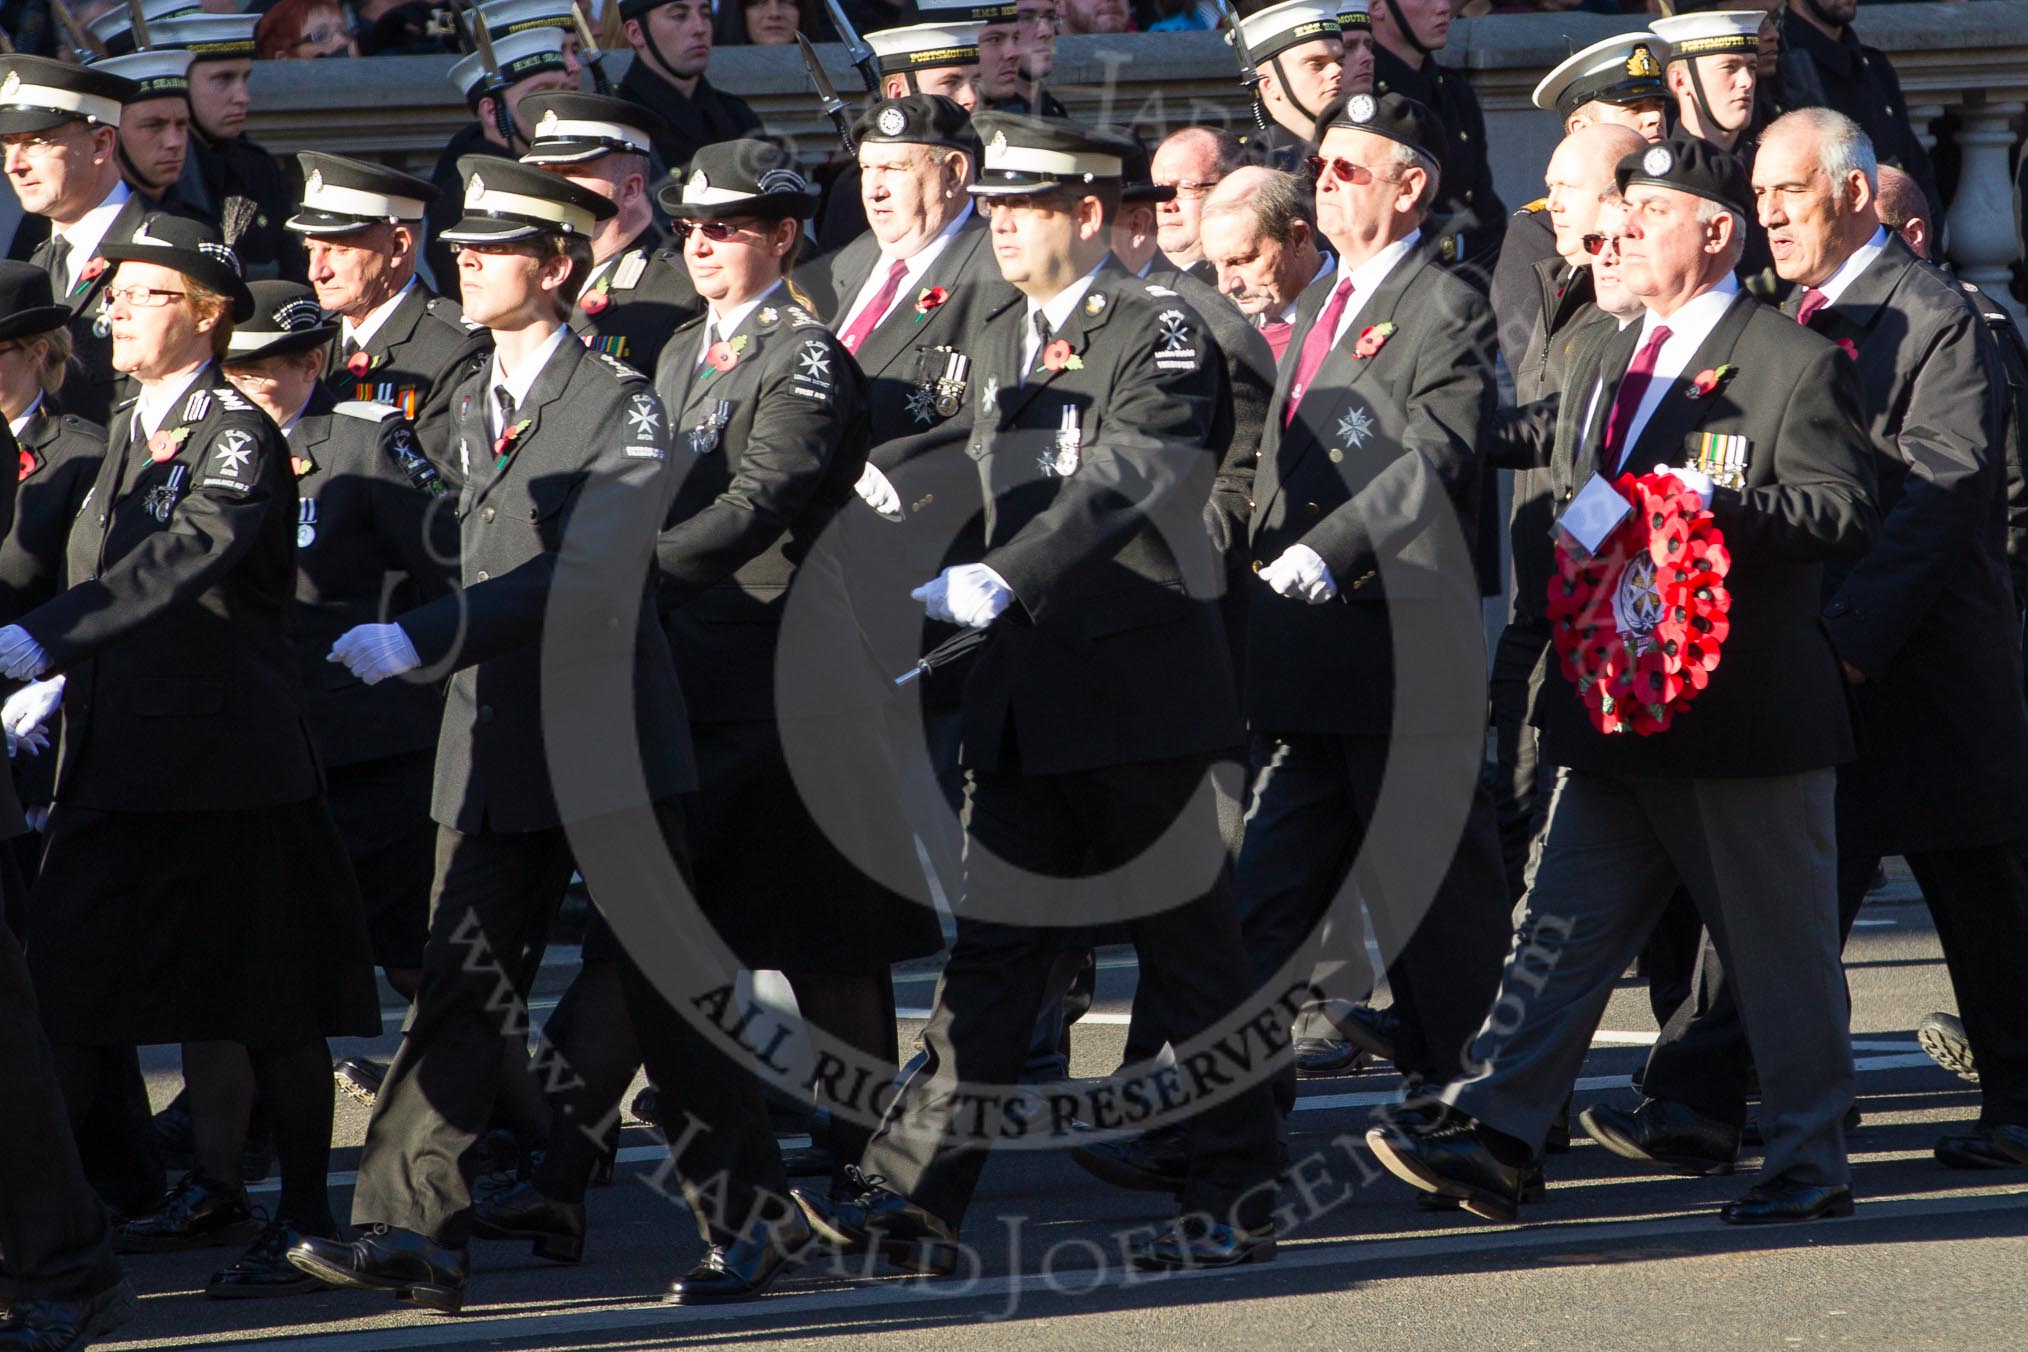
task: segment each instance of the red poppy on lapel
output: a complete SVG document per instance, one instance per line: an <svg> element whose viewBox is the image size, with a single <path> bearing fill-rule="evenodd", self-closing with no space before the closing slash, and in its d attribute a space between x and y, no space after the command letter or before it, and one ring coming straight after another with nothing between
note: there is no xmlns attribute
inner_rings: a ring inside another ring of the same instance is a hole
<svg viewBox="0 0 2028 1352"><path fill-rule="evenodd" d="M922 289L915 302L915 319L918 324L922 323L933 310L943 305L948 299L948 293L945 288L939 286Z"/></svg>
<svg viewBox="0 0 2028 1352"><path fill-rule="evenodd" d="M1067 369L1072 370L1082 370L1084 365L1080 357L1073 352L1067 339L1059 338L1047 345L1041 353L1041 361L1046 370L1053 373Z"/></svg>
<svg viewBox="0 0 2028 1352"><path fill-rule="evenodd" d="M21 447L19 454L18 481L24 480L32 475L38 467L38 463L32 451Z"/></svg>
<svg viewBox="0 0 2028 1352"><path fill-rule="evenodd" d="M190 428L186 426L177 428L173 431L159 430L150 436L147 443L147 450L152 460L159 463L174 457L189 434Z"/></svg>
<svg viewBox="0 0 2028 1352"><path fill-rule="evenodd" d="M1856 363L1858 356L1858 351L1855 343L1850 338L1838 338L1836 343L1840 350L1850 359Z"/></svg>
<svg viewBox="0 0 2028 1352"><path fill-rule="evenodd" d="M347 370L356 377L364 377L373 367L373 357L363 349L352 354L345 362Z"/></svg>
<svg viewBox="0 0 2028 1352"><path fill-rule="evenodd" d="M1353 355L1360 360L1370 358L1378 353L1395 331L1397 326L1390 321L1364 328L1356 342Z"/></svg>

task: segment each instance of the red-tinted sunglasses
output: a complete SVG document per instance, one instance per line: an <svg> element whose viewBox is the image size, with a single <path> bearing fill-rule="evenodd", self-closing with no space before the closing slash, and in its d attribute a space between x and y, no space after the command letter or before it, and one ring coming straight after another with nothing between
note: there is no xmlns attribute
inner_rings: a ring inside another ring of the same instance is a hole
<svg viewBox="0 0 2028 1352"><path fill-rule="evenodd" d="M1358 186L1370 184L1376 176L1370 168L1340 157L1334 157L1328 160L1322 156L1307 156L1305 162L1314 177L1321 178L1327 166L1338 180Z"/></svg>

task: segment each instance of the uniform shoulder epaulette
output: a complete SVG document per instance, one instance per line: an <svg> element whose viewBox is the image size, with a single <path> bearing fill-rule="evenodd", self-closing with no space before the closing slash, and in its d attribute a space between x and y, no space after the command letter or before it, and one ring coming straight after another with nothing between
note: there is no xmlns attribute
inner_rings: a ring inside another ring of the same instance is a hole
<svg viewBox="0 0 2028 1352"><path fill-rule="evenodd" d="M468 331L476 331L483 327L467 317L456 302L445 296L434 295L426 303L426 313L442 322L456 326Z"/></svg>
<svg viewBox="0 0 2028 1352"><path fill-rule="evenodd" d="M95 431L103 433L104 429L99 425L78 415L66 413L61 415L60 422L63 427L81 432L90 433Z"/></svg>
<svg viewBox="0 0 2028 1352"><path fill-rule="evenodd" d="M222 409L235 412L254 412L254 406L229 385L222 385L210 391Z"/></svg>
<svg viewBox="0 0 2028 1352"><path fill-rule="evenodd" d="M350 400L336 403L332 413L378 423L389 417L400 414L401 410L394 405L371 400Z"/></svg>
<svg viewBox="0 0 2028 1352"><path fill-rule="evenodd" d="M1172 298L1178 296L1178 292L1166 286L1152 282L1144 282L1146 293L1151 296L1159 298Z"/></svg>
<svg viewBox="0 0 2028 1352"><path fill-rule="evenodd" d="M1546 196L1535 199L1516 210L1515 216L1536 213L1546 210L1547 201Z"/></svg>
<svg viewBox="0 0 2028 1352"><path fill-rule="evenodd" d="M793 328L825 327L821 321L801 306L793 302L788 302L782 308L790 319Z"/></svg>
<svg viewBox="0 0 2028 1352"><path fill-rule="evenodd" d="M647 376L635 367L603 351L593 350L588 355L594 357L623 381L647 381Z"/></svg>
<svg viewBox="0 0 2028 1352"><path fill-rule="evenodd" d="M632 290L638 285L646 269L649 255L645 249L635 248L625 252L614 264L611 285L612 290Z"/></svg>

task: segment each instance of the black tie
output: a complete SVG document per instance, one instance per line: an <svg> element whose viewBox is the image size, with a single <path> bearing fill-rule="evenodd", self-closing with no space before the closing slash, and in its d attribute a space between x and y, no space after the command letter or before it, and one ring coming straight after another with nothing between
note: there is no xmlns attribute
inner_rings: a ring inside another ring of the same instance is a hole
<svg viewBox="0 0 2028 1352"><path fill-rule="evenodd" d="M1044 311L1038 308L1031 314L1031 321L1038 340L1035 359L1023 368L1023 384L1033 373L1042 360L1042 355L1052 340L1053 336L1053 327Z"/></svg>
<svg viewBox="0 0 2028 1352"><path fill-rule="evenodd" d="M505 386L495 386L493 391L499 414L499 430L496 442L504 441L514 424L517 410L516 402Z"/></svg>
<svg viewBox="0 0 2028 1352"><path fill-rule="evenodd" d="M61 298L68 295L70 287L70 271L68 263L72 248L70 241L62 235L57 235L52 238L48 267L52 280L52 287L56 297Z"/></svg>

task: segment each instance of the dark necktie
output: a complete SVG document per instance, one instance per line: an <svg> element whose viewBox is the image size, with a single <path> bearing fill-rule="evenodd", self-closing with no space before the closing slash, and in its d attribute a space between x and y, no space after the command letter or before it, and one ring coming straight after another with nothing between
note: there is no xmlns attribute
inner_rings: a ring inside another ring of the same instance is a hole
<svg viewBox="0 0 2028 1352"><path fill-rule="evenodd" d="M1353 291L1352 279L1348 276L1337 284L1321 314L1307 335L1299 356L1295 377L1291 385L1284 414L1284 427L1292 422L1300 402L1333 346L1337 328Z"/></svg>
<svg viewBox="0 0 2028 1352"><path fill-rule="evenodd" d="M1805 290L1801 297L1796 314L1797 323L1807 327L1816 313L1829 303L1826 295L1817 288L1812 287Z"/></svg>
<svg viewBox="0 0 2028 1352"><path fill-rule="evenodd" d="M1035 359L1023 366L1022 383L1024 384L1041 360L1053 337L1053 327L1043 310L1037 309L1031 314L1031 322L1038 341Z"/></svg>
<svg viewBox="0 0 2028 1352"><path fill-rule="evenodd" d="M72 249L70 241L61 234L52 237L48 263L48 270L51 276L54 295L59 298L67 296L70 289L70 275L69 260Z"/></svg>
<svg viewBox="0 0 2028 1352"><path fill-rule="evenodd" d="M1652 382L1660 351L1672 334L1668 326L1657 326L1646 343L1636 352L1621 382L1611 409L1602 449L1602 464L1608 478L1617 472L1635 414Z"/></svg>
<svg viewBox="0 0 2028 1352"><path fill-rule="evenodd" d="M517 407L516 402L505 386L494 386L493 393L499 415L499 431L494 443L496 458L504 455L509 447L512 429L516 419Z"/></svg>
<svg viewBox="0 0 2028 1352"><path fill-rule="evenodd" d="M892 265L886 279L879 290L840 337L849 352L856 356L862 344L885 316L894 303L901 283L906 274L907 266L905 261L897 260Z"/></svg>

